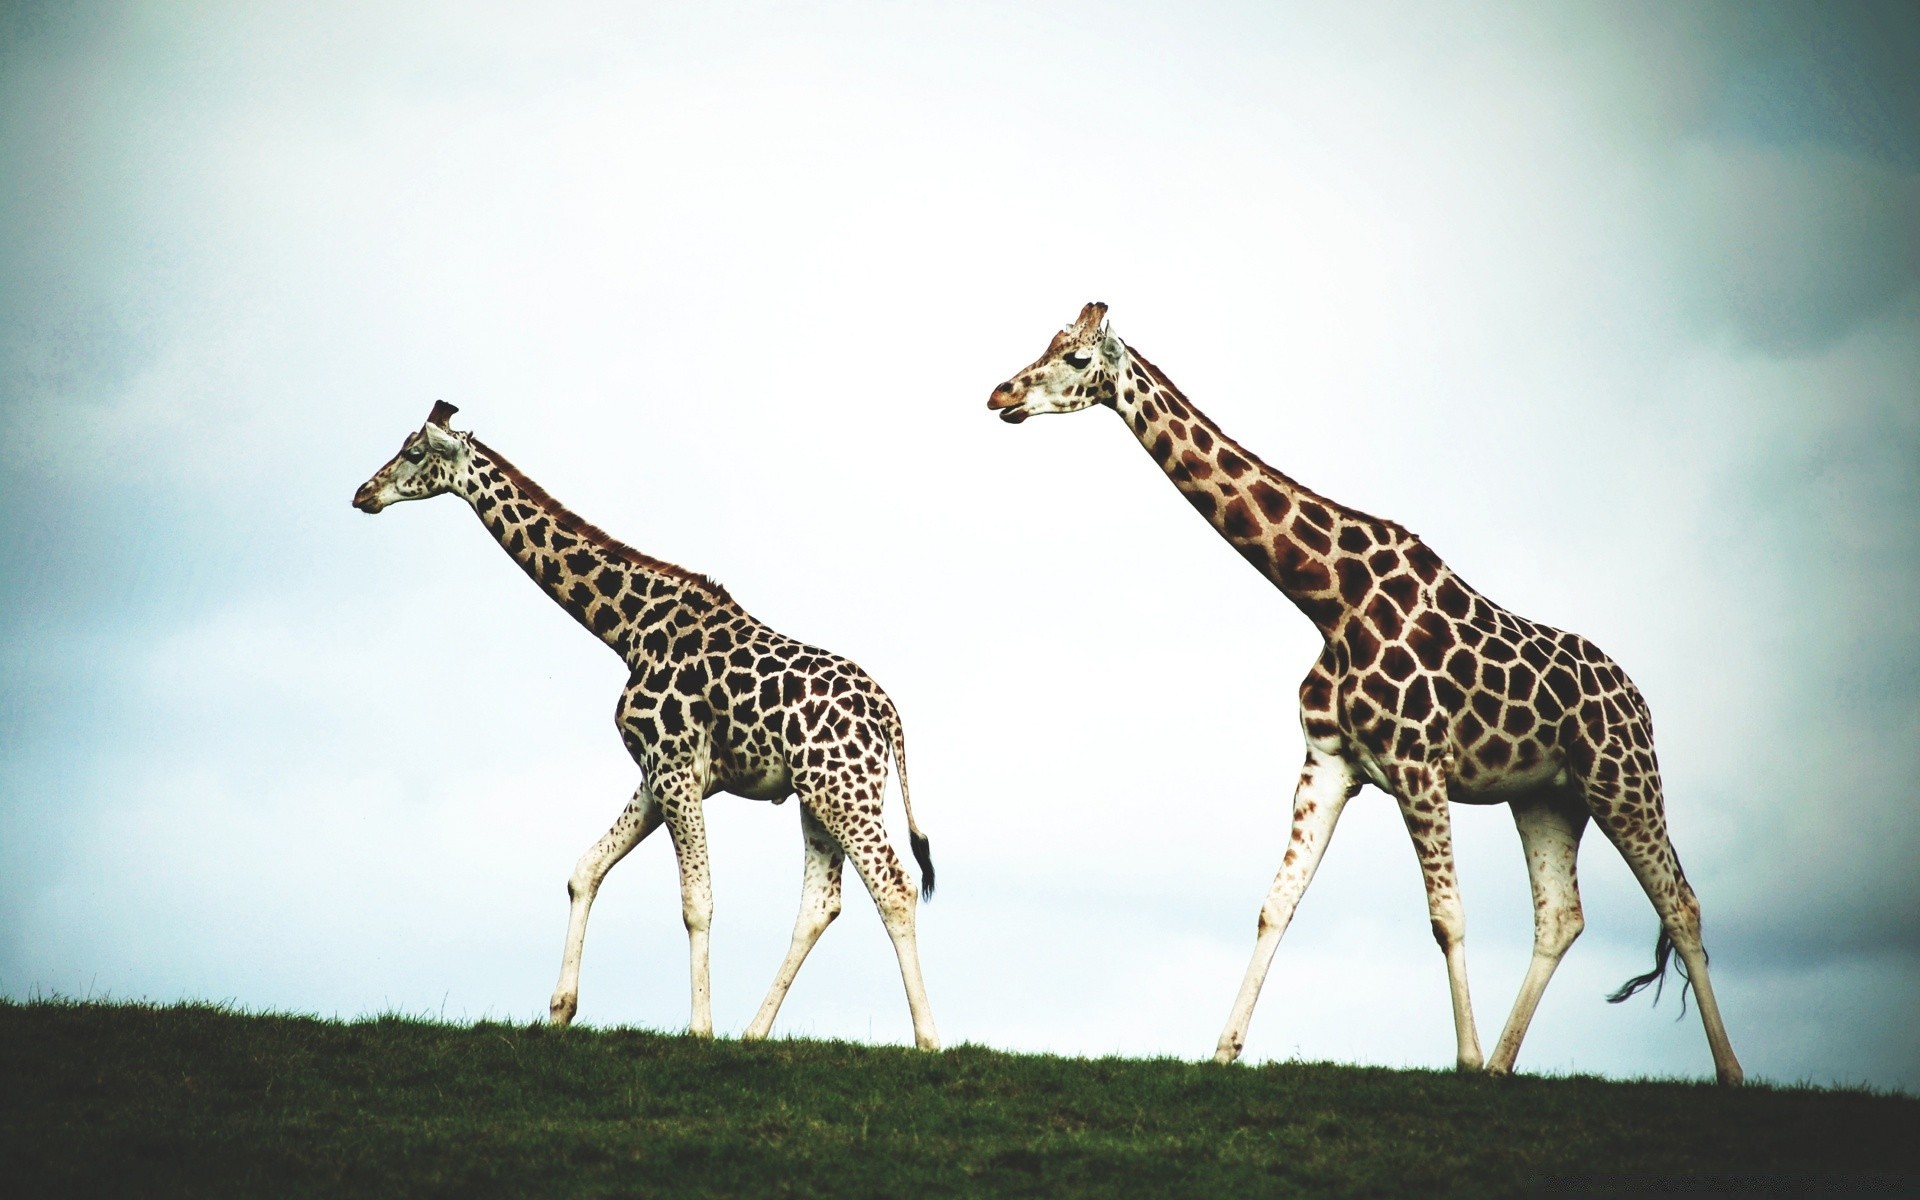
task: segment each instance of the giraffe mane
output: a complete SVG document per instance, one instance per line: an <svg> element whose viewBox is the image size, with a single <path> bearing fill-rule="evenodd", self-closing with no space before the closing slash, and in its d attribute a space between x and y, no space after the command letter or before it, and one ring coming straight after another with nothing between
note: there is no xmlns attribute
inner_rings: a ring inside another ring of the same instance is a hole
<svg viewBox="0 0 1920 1200"><path fill-rule="evenodd" d="M1268 464L1249 448L1227 435L1213 421L1194 405L1163 371L1150 361L1134 346L1126 344L1126 352L1148 372L1156 384L1163 387L1187 409L1190 422L1197 421L1207 425L1214 436L1233 445L1236 452L1249 461L1255 469L1284 482L1288 487L1336 512L1377 526L1394 536L1421 543L1419 536L1397 522L1370 514L1329 498Z"/></svg>
<svg viewBox="0 0 1920 1200"><path fill-rule="evenodd" d="M466 434L474 448L484 454L497 469L536 503L552 511L558 529L591 545L625 564L667 576L700 590L717 603L730 605L735 603L727 589L711 577L650 556L627 545L572 511L507 460L471 434Z"/></svg>

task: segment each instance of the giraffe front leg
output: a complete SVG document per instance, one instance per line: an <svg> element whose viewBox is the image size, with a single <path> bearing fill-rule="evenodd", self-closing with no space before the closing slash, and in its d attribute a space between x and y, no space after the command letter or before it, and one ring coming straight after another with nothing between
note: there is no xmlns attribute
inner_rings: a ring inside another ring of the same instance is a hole
<svg viewBox="0 0 1920 1200"><path fill-rule="evenodd" d="M1346 760L1310 747L1296 790L1289 847L1259 915L1255 950L1216 1050L1216 1063L1227 1064L1238 1058L1243 1049L1253 1011L1278 944L1323 855L1344 805L1356 788L1354 771Z"/></svg>
<svg viewBox="0 0 1920 1200"><path fill-rule="evenodd" d="M767 1037L778 1011L804 961L823 932L840 915L844 851L828 831L802 805L801 826L805 848L802 898L789 950L758 1013L742 1036L749 1040Z"/></svg>
<svg viewBox="0 0 1920 1200"><path fill-rule="evenodd" d="M1489 1074L1504 1075L1513 1069L1519 1049L1541 997L1564 954L1585 927L1575 870L1579 843L1589 817L1583 800L1560 792L1511 802L1511 808L1527 863L1535 911L1535 936L1532 960L1488 1066Z"/></svg>
<svg viewBox="0 0 1920 1200"><path fill-rule="evenodd" d="M560 977L550 1001L550 1022L565 1027L575 1018L578 1005L578 980L589 911L606 873L661 824L660 806L643 784L611 828L580 857L568 884L570 911Z"/></svg>
<svg viewBox="0 0 1920 1200"><path fill-rule="evenodd" d="M1433 934L1445 957L1457 1043L1457 1067L1464 1071L1479 1070L1484 1061L1471 1008L1465 957L1465 919L1455 873L1449 810L1443 774L1424 765L1390 768L1388 776L1419 859L1428 900Z"/></svg>
<svg viewBox="0 0 1920 1200"><path fill-rule="evenodd" d="M681 886L683 920L689 937L691 1003L690 1034L709 1039L713 1032L711 1009L708 941L713 907L709 861L700 790L688 778L676 777L660 780L656 785L664 820L674 844Z"/></svg>

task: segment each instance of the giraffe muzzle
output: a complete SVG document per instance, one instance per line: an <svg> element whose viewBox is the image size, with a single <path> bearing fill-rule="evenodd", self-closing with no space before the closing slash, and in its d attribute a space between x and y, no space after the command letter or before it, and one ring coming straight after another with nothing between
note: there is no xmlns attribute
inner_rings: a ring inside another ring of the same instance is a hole
<svg viewBox="0 0 1920 1200"><path fill-rule="evenodd" d="M377 497L377 490L368 484L358 489L353 498L353 507L368 514L377 514L383 507Z"/></svg>
<svg viewBox="0 0 1920 1200"><path fill-rule="evenodd" d="M989 410L998 412L1002 420L1011 424L1021 423L1031 415L1013 395L1013 383L1005 382L995 388L987 403Z"/></svg>

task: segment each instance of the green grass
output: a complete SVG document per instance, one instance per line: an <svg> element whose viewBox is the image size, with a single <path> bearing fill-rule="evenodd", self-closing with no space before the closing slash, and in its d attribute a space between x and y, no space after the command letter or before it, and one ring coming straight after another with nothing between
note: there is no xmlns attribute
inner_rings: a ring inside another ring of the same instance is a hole
<svg viewBox="0 0 1920 1200"><path fill-rule="evenodd" d="M12 1195L241 1196L786 1196L1175 1196L1525 1194L1577 1181L1608 1190L1701 1175L1713 1183L1916 1183L1920 1178L1920 1099L1870 1092L1565 1078L1510 1079L1301 1063L1226 1068L1168 1060L1086 1060L1010 1054L969 1046L938 1054L820 1041L710 1042L635 1030L440 1024L397 1017L346 1023L294 1016L246 1015L216 1007L0 1002L0 1174Z"/></svg>

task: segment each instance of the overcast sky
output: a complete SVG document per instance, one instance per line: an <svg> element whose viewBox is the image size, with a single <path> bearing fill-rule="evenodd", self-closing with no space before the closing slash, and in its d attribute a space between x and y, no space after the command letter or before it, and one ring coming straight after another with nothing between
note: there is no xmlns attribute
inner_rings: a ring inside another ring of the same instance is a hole
<svg viewBox="0 0 1920 1200"><path fill-rule="evenodd" d="M1920 90L1920 21L1911 5L1032 4L11 4L0 10L0 995L224 1000L255 1009L535 1019L558 973L568 873L638 782L610 720L624 668L526 581L455 499L360 515L347 501L436 401L578 512L640 549L717 577L762 621L860 661L898 702L942 886L919 926L930 995L945 1040L1061 1053L1210 1056L1282 849L1301 750L1293 693L1317 649L1312 627L1190 511L1120 424L1102 411L1005 427L983 402L1089 299L1235 438L1317 490L1411 526L1472 583L1516 612L1589 635L1627 666L1654 708L1675 844L1699 893L1725 1019L1750 1078L1920 1086ZM1278 955L1246 1047L1248 1056L1450 1066L1452 1025L1415 859L1390 799L1370 789L1353 803ZM1588 925L1543 1001L1522 1070L1710 1076L1695 1015L1602 995L1648 965L1658 922L1611 846L1590 837L1582 863ZM707 804L715 873L714 1015L723 1035L746 1026L787 944L801 876L796 810L721 796ZM609 877L587 942L580 1019L675 1030L687 1022L686 957L669 842L657 837ZM881 924L852 880L846 910L802 972L775 1032L910 1042L907 1009ZM1481 1041L1495 1039L1531 949L1527 876L1504 809L1455 810Z"/></svg>

